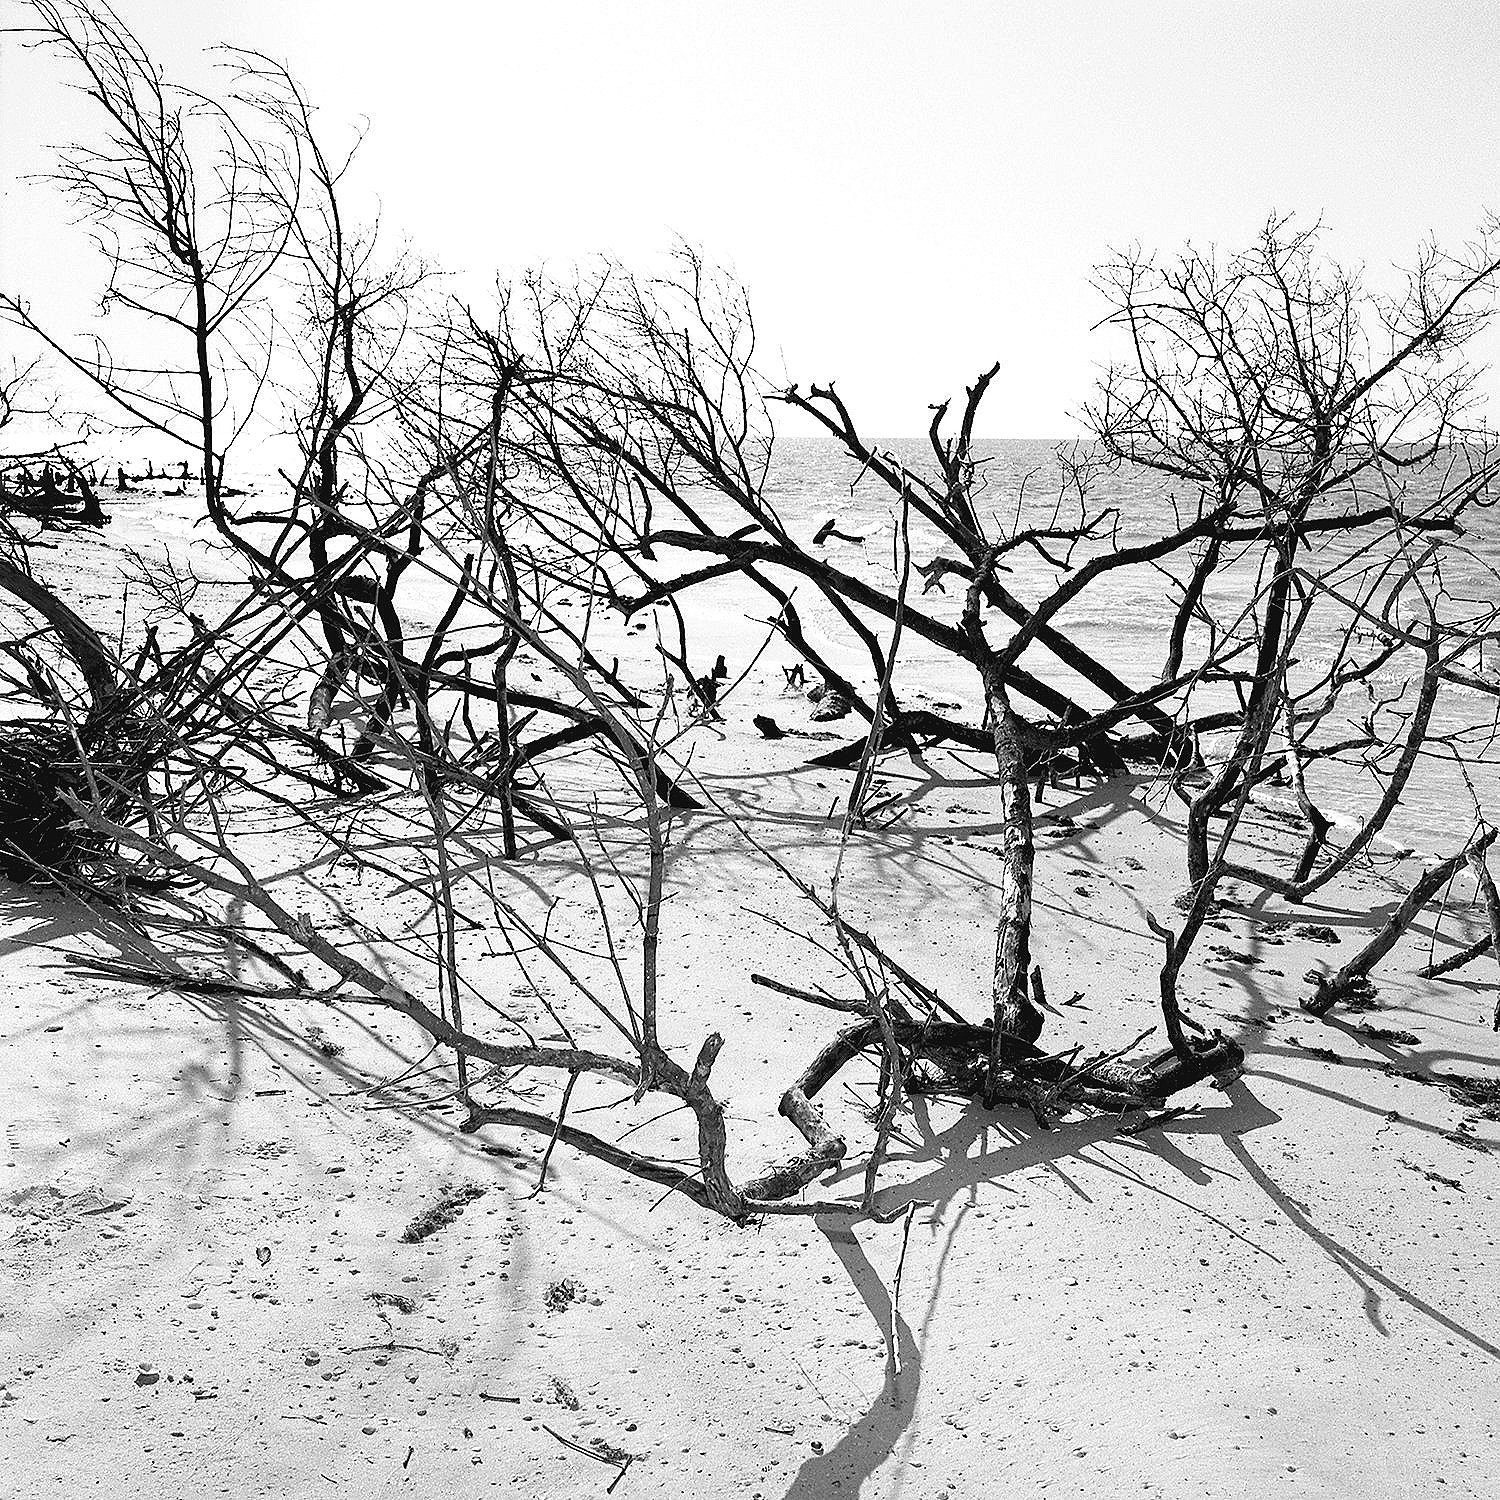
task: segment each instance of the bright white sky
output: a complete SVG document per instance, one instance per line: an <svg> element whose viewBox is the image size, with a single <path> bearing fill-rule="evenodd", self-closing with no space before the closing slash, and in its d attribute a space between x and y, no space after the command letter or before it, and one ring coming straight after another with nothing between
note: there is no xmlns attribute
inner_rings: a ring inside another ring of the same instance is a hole
<svg viewBox="0 0 1500 1500"><path fill-rule="evenodd" d="M120 12L168 67L193 69L200 48L227 39L286 59L320 105L327 134L365 115L371 125L359 182L381 201L384 223L448 269L483 276L610 251L642 264L681 235L735 270L753 294L770 374L838 382L868 432L894 437L924 430L927 404L952 394L993 358L1003 361L985 429L992 436L1064 435L1106 351L1089 270L1115 244L1239 246L1272 209L1325 219L1339 255L1374 272L1409 257L1421 237L1461 243L1500 196L1500 8L1487 0L1273 0L1269 3L1018 0L1003 4L816 0L434 0L396 5L374 0L121 0ZM0 176L9 184L41 162L36 147L82 128L53 71L11 45L0 71ZM13 185L0 202L0 280L43 289L73 272L44 200Z"/></svg>

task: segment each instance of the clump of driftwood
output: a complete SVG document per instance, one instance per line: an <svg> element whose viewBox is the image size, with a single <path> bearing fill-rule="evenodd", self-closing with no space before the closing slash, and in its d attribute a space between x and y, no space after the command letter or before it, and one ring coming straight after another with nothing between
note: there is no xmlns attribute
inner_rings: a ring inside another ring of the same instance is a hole
<svg viewBox="0 0 1500 1500"><path fill-rule="evenodd" d="M108 840L80 821L70 805L70 799L91 797L90 778L95 768L112 782L116 774L116 757L104 749L95 733L85 734L60 724L15 724L0 729L0 863L0 874L15 882L51 881L82 872L108 855Z"/></svg>
<svg viewBox="0 0 1500 1500"><path fill-rule="evenodd" d="M57 674L45 672L39 658L27 661L35 708L46 715L17 718L0 723L0 871L14 881L51 881L76 875L109 856L109 841L78 818L73 805L80 800L95 805L105 817L119 818L151 754L152 731L133 713L115 664L98 635L79 615L13 557L0 556L0 590L42 620L45 638L57 644L62 660ZM73 667L82 696L69 696L61 683L63 662Z"/></svg>

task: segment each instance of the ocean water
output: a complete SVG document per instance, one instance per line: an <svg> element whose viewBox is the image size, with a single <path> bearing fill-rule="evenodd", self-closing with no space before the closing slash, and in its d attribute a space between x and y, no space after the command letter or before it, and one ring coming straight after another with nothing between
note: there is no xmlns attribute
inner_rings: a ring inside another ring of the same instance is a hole
<svg viewBox="0 0 1500 1500"><path fill-rule="evenodd" d="M1462 736L1461 742L1424 754L1401 808L1385 827L1384 845L1450 851L1473 826L1476 799L1493 819L1500 815L1500 698L1447 684L1433 721L1435 735ZM897 564L897 506L889 490L823 441L778 439L766 493L793 535L807 542L830 516L859 543L830 539L823 550L830 560L861 577L890 584ZM1386 571L1371 608L1387 607L1398 575L1394 615L1402 621L1422 612L1424 594L1450 622L1500 602L1500 506L1469 509L1464 538L1395 576L1384 568L1390 558L1366 538L1334 539L1319 547L1308 564L1348 596ZM1067 607L1056 622L1069 636L1132 685L1148 686L1159 678L1184 562L1179 558L1158 571L1140 566L1107 575ZM996 536L1079 513L1053 442L999 441L978 445L984 481L982 505ZM1118 509L1118 542L1127 545L1157 537L1196 513L1196 490L1141 471L1115 470L1095 477L1087 504ZM975 723L981 707L973 671L907 632L900 654L896 687L905 700L959 703ZM1319 764L1309 772L1309 791L1345 827L1359 824L1381 794L1381 767ZM816 639L841 669L873 689L873 672L865 650L804 582L796 597ZM1333 606L1315 612L1299 641L1297 672L1305 683L1325 672L1350 614ZM1413 700L1422 657L1404 649L1379 671L1370 684L1377 698L1394 700L1374 721L1388 733L1399 729L1399 713ZM1029 548L1008 556L1007 587L1025 603L1044 598L1062 574ZM1217 619L1232 620L1255 595L1254 567L1246 559L1225 569L1208 600ZM1087 706L1107 701L1042 648L1033 647L1023 664ZM962 605L962 583L949 578L946 593L922 593L920 577L912 582L912 603L948 622L956 622ZM1354 688L1327 720L1327 733L1342 738L1376 707L1365 690ZM1500 681L1500 634L1465 654L1461 664ZM1436 495L1444 476L1434 468L1411 475L1404 503L1410 511ZM910 533L914 562L921 564L952 548L919 520ZM923 442L882 443L911 467L931 473L932 457ZM1199 712L1234 701L1226 687L1204 695ZM1009 624L1000 616L989 621L991 640L1003 641ZM1376 637L1367 631L1358 649L1373 655ZM1358 496L1361 506L1380 503L1387 495Z"/></svg>

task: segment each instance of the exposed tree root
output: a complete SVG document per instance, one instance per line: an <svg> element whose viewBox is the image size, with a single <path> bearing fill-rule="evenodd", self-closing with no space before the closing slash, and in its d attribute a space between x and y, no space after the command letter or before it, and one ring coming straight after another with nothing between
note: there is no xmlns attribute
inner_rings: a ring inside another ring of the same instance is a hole
<svg viewBox="0 0 1500 1500"><path fill-rule="evenodd" d="M990 1082L995 1033L992 1027L953 1022L893 1021L897 1041L913 1062L926 1061L934 1066L926 1085L1047 1111L1081 1106L1110 1111L1138 1110L1209 1076L1231 1070L1243 1064L1243 1050L1233 1041L1216 1035L1186 1059L1172 1048L1137 1065L1110 1059L1075 1067L1016 1037L1001 1038L999 1083ZM880 1041L880 1024L872 1017L847 1026L828 1043L781 1098L780 1111L807 1141L810 1150L767 1170L745 1186L745 1193L764 1199L788 1196L841 1163L848 1149L845 1139L831 1128L813 1099L849 1062ZM924 1083L915 1077L909 1087L920 1092Z"/></svg>

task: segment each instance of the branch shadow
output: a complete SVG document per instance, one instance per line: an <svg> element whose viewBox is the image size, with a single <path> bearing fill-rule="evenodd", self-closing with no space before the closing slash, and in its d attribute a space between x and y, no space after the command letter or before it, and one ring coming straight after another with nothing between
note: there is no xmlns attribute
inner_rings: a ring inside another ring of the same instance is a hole
<svg viewBox="0 0 1500 1500"><path fill-rule="evenodd" d="M807 1458L786 1492L783 1500L823 1500L841 1487L855 1495L895 1447L900 1435L910 1427L915 1413L922 1372L920 1350L909 1323L892 1305L889 1293L849 1225L819 1219L818 1225L880 1330L885 1348L885 1382L866 1413L849 1428L832 1448Z"/></svg>
<svg viewBox="0 0 1500 1500"><path fill-rule="evenodd" d="M919 1328L915 1330L897 1307L847 1221L817 1220L881 1334L885 1350L884 1381L864 1415L853 1422L834 1446L805 1460L782 1500L824 1500L833 1492L853 1494L906 1443L908 1451L922 1383L922 1346L940 1296L944 1271L963 1219L978 1202L978 1188L1030 1167L1047 1166L1084 1202L1093 1199L1062 1163L1068 1159L1125 1179L1215 1223L1222 1231L1279 1264L1281 1259L1217 1216L1160 1186L1103 1151L1104 1144L1117 1143L1167 1162L1198 1187L1211 1183L1214 1172L1161 1130L1154 1141L1119 1136L1118 1122L1096 1117L1046 1130L1028 1130L1013 1121L976 1108L965 1110L949 1127L934 1130L926 1100L917 1099L911 1116L922 1138L908 1154L891 1156L891 1162L934 1163L931 1171L883 1192L883 1212L914 1204L922 1217L914 1222L939 1223L947 1207L958 1201ZM1234 1098L1205 1116L1172 1122L1171 1137L1216 1136L1229 1140L1281 1119L1240 1082L1233 1086ZM987 1137L1001 1123L1005 1138L992 1150ZM851 1168L829 1180L855 1175Z"/></svg>
<svg viewBox="0 0 1500 1500"><path fill-rule="evenodd" d="M1382 1337L1391 1337L1382 1312L1381 1288L1483 1354L1500 1362L1500 1348L1395 1281L1316 1225L1307 1206L1289 1196L1253 1158L1241 1140L1226 1137L1226 1145L1247 1174L1288 1221L1328 1255L1352 1280L1362 1293L1364 1316Z"/></svg>
<svg viewBox="0 0 1500 1500"><path fill-rule="evenodd" d="M854 1494L906 1440L907 1451L921 1387L923 1346L941 1295L947 1264L967 1209L963 1207L949 1224L918 1329L900 1312L847 1221L819 1219L816 1224L828 1240L881 1333L885 1356L884 1382L864 1415L852 1424L832 1448L809 1456L793 1479L782 1500L822 1500L836 1492ZM920 1221L933 1226L940 1221L934 1211Z"/></svg>

